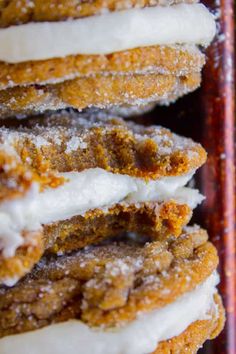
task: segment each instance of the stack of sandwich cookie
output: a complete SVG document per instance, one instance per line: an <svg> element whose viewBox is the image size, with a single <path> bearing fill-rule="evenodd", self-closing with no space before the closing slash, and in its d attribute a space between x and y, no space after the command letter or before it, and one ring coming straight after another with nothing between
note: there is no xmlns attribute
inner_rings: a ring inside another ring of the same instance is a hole
<svg viewBox="0 0 236 354"><path fill-rule="evenodd" d="M206 58L199 48L208 46L214 37L216 29L213 17L205 6L194 1L176 0L131 0L105 0L83 1L73 0L67 1L11 0L0 4L0 116L22 115L49 110L55 110L71 107L81 110L88 107L106 108L127 105L143 105L153 102L168 104L183 95L196 89L201 82L201 70Z"/></svg>
<svg viewBox="0 0 236 354"><path fill-rule="evenodd" d="M204 200L204 196L190 183L195 173L206 161L206 152L201 145L157 125L145 126L131 120L130 116L152 109L155 104L167 104L200 86L201 71L205 61L204 48L209 45L215 34L215 19L205 6L194 0L68 0L9 0L0 3L0 354L165 354L196 353L206 340L215 338L224 326L224 309L216 287L219 281L217 270L218 260L216 249L208 240L207 232L198 226L188 226L194 209Z"/></svg>

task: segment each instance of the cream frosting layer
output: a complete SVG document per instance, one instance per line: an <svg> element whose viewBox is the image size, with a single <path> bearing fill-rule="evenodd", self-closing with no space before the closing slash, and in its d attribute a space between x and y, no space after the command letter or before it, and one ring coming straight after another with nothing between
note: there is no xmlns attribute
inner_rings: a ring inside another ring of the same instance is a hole
<svg viewBox="0 0 236 354"><path fill-rule="evenodd" d="M115 330L105 331L98 329L96 330L89 327L80 321L72 320L64 323L56 324L31 332L6 337L0 340L0 354L10 354L14 353L21 354L63 354L67 353L72 354L145 354L153 352L156 348L159 342L180 335L189 325L198 320L205 320L217 315L217 307L214 302L214 296L219 279L218 274L215 272L192 291L182 296L174 302L164 307L145 314L141 314L136 320L124 327Z"/></svg>
<svg viewBox="0 0 236 354"><path fill-rule="evenodd" d="M167 177L152 181L146 182L140 178L136 178L125 175L111 173L99 168L85 170L81 172L71 172L58 174L66 178L66 182L57 188L48 188L42 192L39 192L39 187L35 182L25 197L0 203L0 247L5 257L9 257L14 255L17 248L24 243L24 239L22 235L22 230L35 231L40 230L42 225L68 219L76 215L83 215L89 210L100 208L106 209L118 203L135 203L151 201L156 201L161 202L172 199L177 201L182 204L187 204L192 208L196 207L204 198L197 190L184 187L192 177L195 171L183 176Z"/></svg>
<svg viewBox="0 0 236 354"><path fill-rule="evenodd" d="M0 60L11 63L16 63L33 60L41 60L79 54L95 55L96 54L107 54L134 48L155 45L174 45L179 44L208 46L216 32L216 26L213 16L203 4L179 4L171 6L159 6L141 9L131 9L120 11L79 19L55 22L49 22L31 23L0 29Z"/></svg>

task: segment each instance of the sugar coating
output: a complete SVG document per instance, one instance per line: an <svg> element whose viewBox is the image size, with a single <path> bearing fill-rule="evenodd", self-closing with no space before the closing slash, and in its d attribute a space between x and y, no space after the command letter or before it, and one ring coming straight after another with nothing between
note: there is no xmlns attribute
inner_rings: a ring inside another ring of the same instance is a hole
<svg viewBox="0 0 236 354"><path fill-rule="evenodd" d="M170 132L168 129L158 126L144 127L131 122L126 122L119 118L114 118L102 112L96 112L88 119L86 115L76 113L75 111L64 111L57 113L46 116L40 120L36 120L36 125L33 120L19 123L17 127L8 128L4 126L0 128L0 136L1 148L11 148L17 155L17 149L15 148L17 144L22 144L26 141L30 141L38 150L45 146L59 145L66 140L66 144L65 153L70 153L79 149L85 150L88 146L87 141L88 136L94 132L98 128L102 128L102 133L104 136L107 132L111 132L115 127L120 127L125 130L127 134L134 137L140 143L151 140L158 146L158 155L169 155L179 150L185 150L191 159L197 156L197 151L192 151L193 148L199 145L189 139Z"/></svg>
<svg viewBox="0 0 236 354"><path fill-rule="evenodd" d="M155 73L166 75L171 75L183 76L193 72L200 72L205 62L205 56L196 46L188 45L174 45L170 46L159 46L141 47L126 51L110 54L112 55L84 55L68 56L65 58L59 58L42 61L28 62L12 65L1 62L0 65L1 76L0 81L0 89L10 88L16 86L24 86L32 84L57 84L64 81L74 80L75 78L94 77L97 75L110 76L128 76L132 74L145 75Z"/></svg>
<svg viewBox="0 0 236 354"><path fill-rule="evenodd" d="M56 110L66 108L74 108L80 111L86 108L94 107L103 109L115 106L131 105L144 105L153 102L160 104L168 104L185 94L194 90L200 85L201 77L201 73L194 71L182 76L177 76L173 74L164 75L156 73L152 74L148 73L144 75L137 74L121 75L98 75L94 77L82 77L58 83L38 86L33 85L12 87L6 90L0 90L0 110L1 118L16 116L22 117L26 115L33 114L50 110Z"/></svg>
<svg viewBox="0 0 236 354"><path fill-rule="evenodd" d="M0 331L1 335L20 332L31 329L32 324L36 329L54 322L60 322L60 317L66 320L75 318L80 319L91 326L112 327L120 327L134 320L139 314L159 308L170 303L183 294L190 291L212 274L216 267L218 261L215 249L207 240L207 234L204 230L190 231L177 239L173 238L167 241L146 243L145 238L138 241L133 239L124 239L119 242L108 241L103 244L88 247L78 252L63 256L48 256L42 259L32 272L14 287L0 289L0 297L4 306L0 323ZM16 300L21 298L21 305L13 306L16 312L18 324L17 328L3 327L4 319L8 314ZM43 322L37 320L33 323L28 321L28 317L36 312ZM27 305L22 294L28 294L27 299L31 299ZM24 311L28 312L28 316L24 317ZM43 305L47 300L47 308Z"/></svg>

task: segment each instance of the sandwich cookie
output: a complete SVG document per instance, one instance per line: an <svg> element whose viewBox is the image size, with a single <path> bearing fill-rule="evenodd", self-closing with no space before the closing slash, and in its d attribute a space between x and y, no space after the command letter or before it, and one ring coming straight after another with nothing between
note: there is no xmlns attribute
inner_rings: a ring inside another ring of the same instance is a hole
<svg viewBox="0 0 236 354"><path fill-rule="evenodd" d="M172 133L167 129L156 126L146 127L117 118L99 117L95 116L88 119L72 112L62 112L58 114L18 121L9 122L9 127L1 126L0 133L1 187L0 192L0 246L1 250L0 263L0 282L11 286L23 275L29 271L45 252L62 254L85 246L124 231L147 233L155 239L164 239L170 235L179 236L183 226L187 224L194 208L205 198L197 190L186 186L196 171L206 161L206 152L200 145L191 140Z"/></svg>
<svg viewBox="0 0 236 354"><path fill-rule="evenodd" d="M81 110L89 107L106 108L127 105L143 105L153 102L168 104L184 94L193 91L200 85L201 71L205 61L205 57L200 48L208 46L215 35L216 27L213 16L204 5L191 1L139 1L74 1L43 1L35 0L28 2L24 0L17 1L11 0L0 5L0 111L1 117L26 114L40 111L61 109L71 107Z"/></svg>
<svg viewBox="0 0 236 354"><path fill-rule="evenodd" d="M224 325L224 312L221 301L216 289L219 279L216 269L218 262L216 250L212 244L207 241L207 233L196 226L186 229L178 239L171 237L165 241L145 242L134 237L126 239L121 242L108 242L63 256L48 256L43 258L30 274L12 288L0 287L0 354L10 354L16 352L20 354L61 354L66 352L80 354L101 353L105 354L188 353L196 353L198 349L205 341L218 335Z"/></svg>

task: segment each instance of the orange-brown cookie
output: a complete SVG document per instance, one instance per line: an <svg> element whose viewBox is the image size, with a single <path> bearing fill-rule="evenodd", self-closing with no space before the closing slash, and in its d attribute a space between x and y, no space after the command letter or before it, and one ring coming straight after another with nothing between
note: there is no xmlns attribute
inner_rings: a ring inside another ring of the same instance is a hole
<svg viewBox="0 0 236 354"><path fill-rule="evenodd" d="M112 106L133 105L142 105L152 102L168 104L185 94L194 90L200 85L201 70L205 62L205 56L200 49L209 45L214 36L215 30L214 20L207 8L193 0L143 0L120 1L108 0L84 1L73 0L68 2L49 0L42 2L37 0L29 2L24 0L17 1L0 2L0 114L1 118L17 115L28 115L33 113L70 107L80 110L91 107L108 108ZM198 26L198 30L192 33L192 27ZM142 26L145 31L139 31Z"/></svg>
<svg viewBox="0 0 236 354"><path fill-rule="evenodd" d="M31 331L43 328L42 332L35 332L41 339L51 326L57 329L56 323L67 331L73 319L79 320L86 324L87 328L96 327L98 331L107 331L106 328L116 328L116 333L128 331L132 334L132 326L142 326L147 320L151 322L164 311L164 319L168 318L171 327L178 325L183 330L175 335L160 341L156 353L166 353L183 348L195 351L207 339L216 336L222 328L224 320L224 312L219 298L215 294L215 287L218 279L215 270L219 261L214 246L207 241L207 235L205 231L196 227L186 229L182 236L176 240L170 237L169 241L146 243L141 239L130 239L117 243L112 242L87 248L76 253L60 257L47 256L35 267L33 271L13 288L1 287L0 292L0 336L5 338L0 343L2 349L9 335ZM187 325L183 325L182 321L191 311L196 313L195 319ZM162 326L162 322L152 329L159 333ZM80 327L77 327L77 334L80 338ZM141 333L145 336L146 326ZM116 336L114 342L116 347ZM171 316L174 310L175 315ZM144 341L140 336L139 340Z"/></svg>
<svg viewBox="0 0 236 354"><path fill-rule="evenodd" d="M150 203L142 203L138 205L133 204L129 205L117 205L106 212L97 209L86 213L85 216L76 216L68 220L61 221L44 226L43 234L46 253L57 253L61 254L88 246L108 237L114 236L126 231L133 232L137 232L150 235L154 239L165 239L170 236L179 236L183 228L189 221L192 214L190 208L185 204L179 204L174 201L159 203L148 202Z"/></svg>
<svg viewBox="0 0 236 354"><path fill-rule="evenodd" d="M0 27L7 27L12 25L16 25L33 21L35 22L50 21L59 21L68 18L78 18L102 14L103 13L109 11L117 11L129 9L130 7L141 8L147 6L168 5L180 3L193 3L198 1L196 0L128 0L94 0L90 1L72 0L44 0L43 2L40 0L9 0L0 2Z"/></svg>
<svg viewBox="0 0 236 354"><path fill-rule="evenodd" d="M84 216L76 216L69 219L45 225L36 235L31 232L24 232L22 236L24 239L24 245L19 247L16 251L15 255L7 258L0 254L0 282L9 285L16 283L22 277L29 272L45 253L48 254L53 253L62 255L66 252L76 250L127 231L147 233L154 239L164 239L171 235L177 237L181 234L182 229L189 221L192 214L190 208L184 204L179 204L173 201L159 203L143 203L139 206L132 204L128 206L122 205L118 205L110 209L106 212L98 209L89 212Z"/></svg>
<svg viewBox="0 0 236 354"><path fill-rule="evenodd" d="M207 153L201 145L188 138L182 137L173 133L168 129L158 126L143 126L120 118L96 114L89 117L70 111L63 111L58 113L40 115L26 120L3 122L0 128L1 171L0 200L11 197L18 196L28 189L33 181L40 183L41 188L50 187L55 188L65 182L63 178L57 173L76 171L81 172L86 169L100 168L115 174L122 174L149 180L185 175L205 164ZM9 178L15 181L11 184L7 183Z"/></svg>
<svg viewBox="0 0 236 354"><path fill-rule="evenodd" d="M197 352L207 340L216 338L220 333L224 327L225 319L225 314L221 298L216 294L215 300L218 307L219 313L218 317L213 315L210 319L201 321L197 321L191 325L180 335L166 341L161 342L156 349L153 354L174 354L181 353L192 354Z"/></svg>
<svg viewBox="0 0 236 354"><path fill-rule="evenodd" d="M33 267L41 258L44 252L45 247L42 232L30 232L26 233L26 231L23 236L25 241L24 240L24 245L18 248L13 256L9 257L4 257L1 253L0 258L0 282L10 286L14 285L19 279L29 272Z"/></svg>
<svg viewBox="0 0 236 354"><path fill-rule="evenodd" d="M107 108L115 106L130 105L142 105L152 102L166 104L185 94L194 90L200 85L201 77L200 73L190 73L183 76L154 74L138 74L118 76L119 75L110 75L106 76L100 75L69 80L60 83L44 85L18 86L0 91L0 117L5 118L11 116L23 116L47 110L56 110L64 108L73 107L80 111L89 107Z"/></svg>
<svg viewBox="0 0 236 354"><path fill-rule="evenodd" d="M215 339L222 330L224 325L225 319L224 309L220 298L217 294L215 297L216 305L219 311L219 315L215 317L215 314L209 314L207 320L203 320L197 321L191 324L184 332L177 336L168 340L160 342L156 350L151 354L176 354L180 353L195 354L201 348L205 341L211 339ZM27 338L24 340L23 336L19 334L17 337L21 345L19 347L17 340L15 341L16 336L5 337L5 339L1 340L1 352L4 354L10 354L13 352L11 350L16 348L22 348L22 343L25 343L25 347L28 339L28 345L31 344L31 351L38 347L38 343ZM50 332L47 336L52 345L44 345L44 349L48 349L54 354L58 353L58 351L53 351L52 342L53 344L53 335L50 340ZM78 347L81 348L81 343L78 342L77 353L80 353ZM143 337L139 337L136 341L141 341ZM69 331L67 338L71 339L70 338L70 333ZM42 335L38 331L34 334ZM14 345L9 347L10 342ZM63 351L63 344L60 345Z"/></svg>
<svg viewBox="0 0 236 354"><path fill-rule="evenodd" d="M142 47L107 55L84 55L68 56L64 58L59 58L46 60L25 62L17 64L11 64L0 62L0 90L15 86L22 86L36 84L40 85L44 84L53 84L77 78L83 78L103 75L108 76L128 76L136 74L141 74L145 75L152 74L160 74L182 76L200 72L205 60L204 56L199 50L192 51L180 46L173 47L161 46L153 46L149 47Z"/></svg>
<svg viewBox="0 0 236 354"><path fill-rule="evenodd" d="M197 168L203 164L206 158L206 154L203 148L189 139L180 137L161 127L146 127L116 118L100 117L94 116L89 120L72 112L62 112L58 114L29 119L21 122L9 121L8 126L0 128L0 139L1 145L0 154L1 168L0 181L0 214L4 228L1 234L0 281L9 284L26 274L45 252L62 253L84 247L90 244L125 231L148 233L154 239L164 239L170 235L178 237L182 229L188 222L192 214L192 210L203 199L197 190L185 187ZM33 238L35 231L38 236Z"/></svg>

